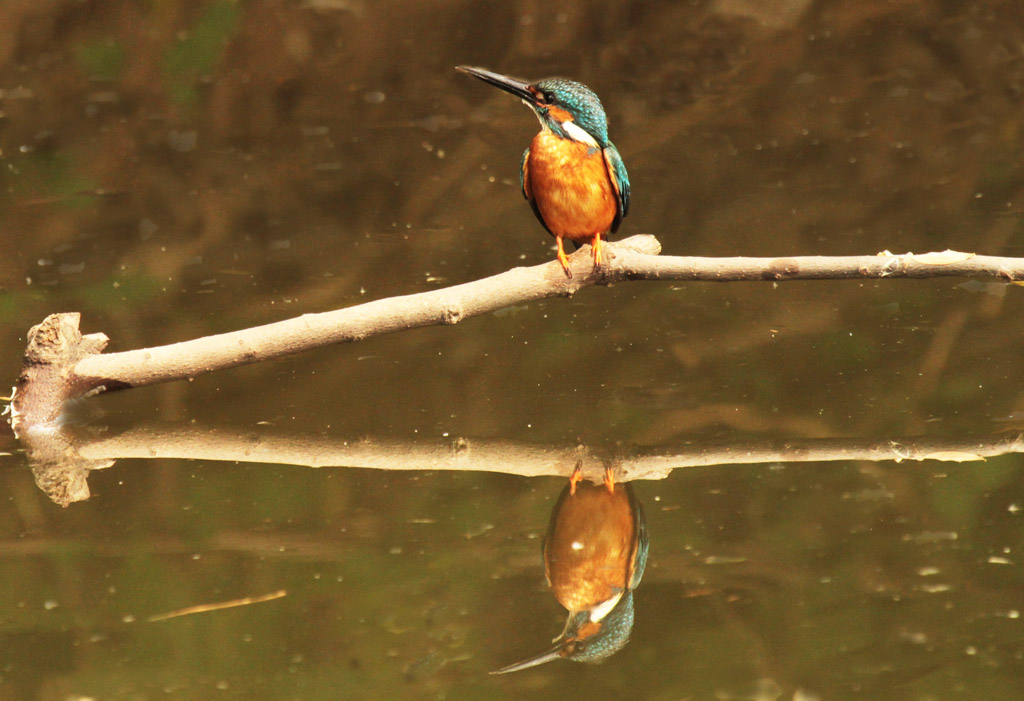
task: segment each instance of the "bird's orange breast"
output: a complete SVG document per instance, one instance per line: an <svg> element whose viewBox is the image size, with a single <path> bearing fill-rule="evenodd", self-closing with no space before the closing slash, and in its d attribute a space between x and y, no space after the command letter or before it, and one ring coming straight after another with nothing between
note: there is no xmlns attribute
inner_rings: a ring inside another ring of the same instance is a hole
<svg viewBox="0 0 1024 701"><path fill-rule="evenodd" d="M580 142L562 138L546 129L533 138L525 167L524 186L527 195L535 204L548 229L555 235L577 241L589 241L597 234L609 233L616 215L618 203L601 150Z"/></svg>

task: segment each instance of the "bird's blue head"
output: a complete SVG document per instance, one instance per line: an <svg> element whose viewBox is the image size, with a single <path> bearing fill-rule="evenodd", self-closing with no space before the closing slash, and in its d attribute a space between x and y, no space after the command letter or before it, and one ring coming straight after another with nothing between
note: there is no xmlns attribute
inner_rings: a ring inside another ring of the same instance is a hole
<svg viewBox="0 0 1024 701"><path fill-rule="evenodd" d="M627 643L634 624L634 608L632 592L626 591L605 617L597 621L592 620L592 612L586 611L569 615L563 633L553 641L554 647L541 654L495 671L490 674L504 674L537 666L556 659L563 658L586 663L599 663L621 650Z"/></svg>
<svg viewBox="0 0 1024 701"><path fill-rule="evenodd" d="M530 104L543 124L554 131L565 130L567 124L566 115L569 119L568 124L574 124L586 132L601 146L607 145L608 135L606 114L598 97L590 88L578 82L562 78L550 78L538 82L533 86L539 98L536 102ZM568 136L573 137L571 131Z"/></svg>
<svg viewBox="0 0 1024 701"><path fill-rule="evenodd" d="M548 78L532 84L479 68L460 65L457 69L519 97L537 114L542 126L563 137L602 148L609 145L606 114L596 93L581 83L563 78Z"/></svg>

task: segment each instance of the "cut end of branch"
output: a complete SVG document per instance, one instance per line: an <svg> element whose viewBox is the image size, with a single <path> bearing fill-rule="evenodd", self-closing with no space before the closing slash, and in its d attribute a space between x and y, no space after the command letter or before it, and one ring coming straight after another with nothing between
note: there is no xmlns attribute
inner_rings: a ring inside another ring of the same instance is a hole
<svg viewBox="0 0 1024 701"><path fill-rule="evenodd" d="M82 358L102 352L109 339L102 333L83 336L79 329L80 313L72 312L50 315L40 324L30 329L21 373L17 381L11 403L11 424L16 434L23 425L36 425L52 423L59 417L66 399L81 392L83 388L75 386L74 367Z"/></svg>

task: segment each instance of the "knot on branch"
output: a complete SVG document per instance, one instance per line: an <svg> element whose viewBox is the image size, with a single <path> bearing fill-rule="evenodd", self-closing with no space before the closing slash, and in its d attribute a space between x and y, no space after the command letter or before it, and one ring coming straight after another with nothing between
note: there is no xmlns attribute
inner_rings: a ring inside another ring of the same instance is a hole
<svg viewBox="0 0 1024 701"><path fill-rule="evenodd" d="M790 278L800 273L800 266L799 262L791 258L781 258L772 261L764 273L764 279L775 280L780 280Z"/></svg>
<svg viewBox="0 0 1024 701"><path fill-rule="evenodd" d="M657 255L661 253L662 248L660 243L654 235L648 234L638 234L614 243L614 247L618 247L644 254L651 255Z"/></svg>
<svg viewBox="0 0 1024 701"><path fill-rule="evenodd" d="M442 320L445 325L453 325L462 320L464 313L462 306L456 303L452 303L445 306L442 313Z"/></svg>

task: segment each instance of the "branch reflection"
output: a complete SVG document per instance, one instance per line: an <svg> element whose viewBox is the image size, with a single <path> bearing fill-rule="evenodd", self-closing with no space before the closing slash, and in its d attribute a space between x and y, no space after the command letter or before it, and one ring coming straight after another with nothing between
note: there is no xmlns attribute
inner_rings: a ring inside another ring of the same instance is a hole
<svg viewBox="0 0 1024 701"><path fill-rule="evenodd" d="M89 498L88 473L125 458L148 459L166 458L282 464L313 467L355 467L368 469L496 472L526 476L570 476L578 463L584 478L599 482L608 468L617 482L665 478L675 469L698 466L850 460L873 461L934 460L964 462L1024 451L1024 434L1019 432L964 438L922 437L892 439L844 438L691 443L684 446L635 447L619 446L604 450L580 445L544 445L487 439L422 440L344 439L318 435L299 435L267 427L246 431L234 429L201 429L191 425L140 426L112 435L97 427L27 430L20 434L38 486L55 502L64 506Z"/></svg>

